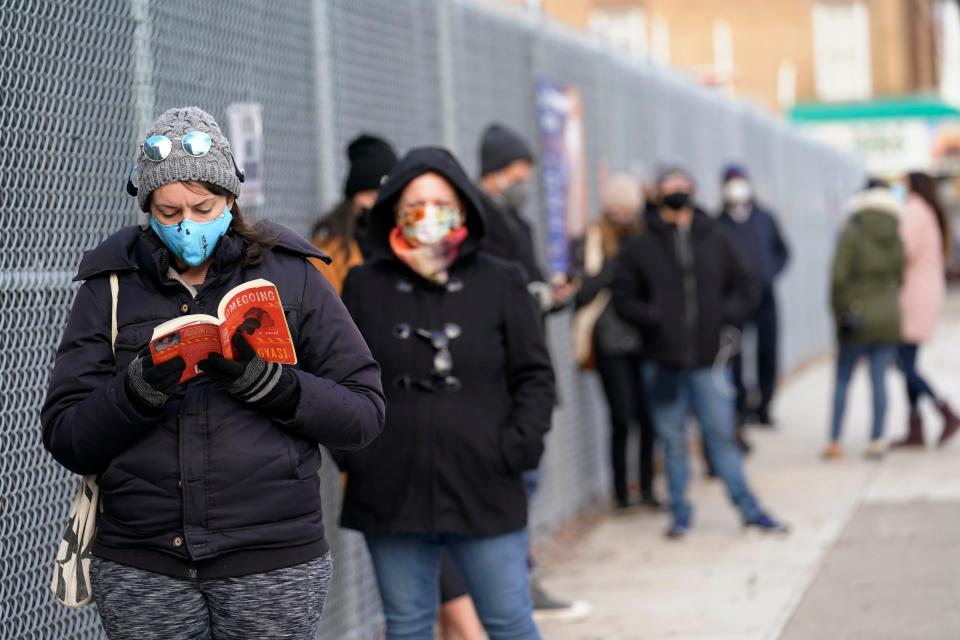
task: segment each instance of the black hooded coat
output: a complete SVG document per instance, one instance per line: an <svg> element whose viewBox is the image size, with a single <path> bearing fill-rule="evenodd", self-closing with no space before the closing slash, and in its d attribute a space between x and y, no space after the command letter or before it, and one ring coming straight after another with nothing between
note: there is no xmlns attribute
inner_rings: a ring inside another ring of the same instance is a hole
<svg viewBox="0 0 960 640"><path fill-rule="evenodd" d="M424 148L412 150L390 173L369 216L369 239L375 258L349 272L342 297L380 365L389 408L384 434L365 450L336 454L348 478L341 525L369 533L425 533L446 532L482 536L511 532L526 526L527 500L520 474L539 465L554 402L554 378L537 309L519 267L478 250L485 229L478 193L452 155L441 148ZM388 237L394 226L394 205L407 184L427 171L441 175L459 191L469 233L449 271L447 285L438 285L420 277L390 251ZM428 336L446 330L453 367L446 381L433 374L440 348Z"/></svg>
<svg viewBox="0 0 960 640"><path fill-rule="evenodd" d="M84 256L76 279L84 281L78 292L58 351L41 417L44 444L60 464L78 474L98 474L101 501L94 555L159 573L192 578L227 577L261 572L305 562L326 552L319 486L320 444L345 448L363 447L378 435L384 422L384 402L378 367L342 303L327 281L305 258L327 258L310 244L284 227L266 224L267 233L278 238L259 265L242 268L245 243L231 232L219 241L205 281L194 298L182 284L168 275L168 251L152 231L130 226L119 231ZM290 420L269 416L232 396L222 384L202 375L180 385L158 415L143 415L124 390L128 364L148 345L154 327L181 314L216 314L219 301L231 288L260 277L277 285L299 360L293 368L300 390L298 407ZM112 354L110 272L119 274L117 354Z"/></svg>

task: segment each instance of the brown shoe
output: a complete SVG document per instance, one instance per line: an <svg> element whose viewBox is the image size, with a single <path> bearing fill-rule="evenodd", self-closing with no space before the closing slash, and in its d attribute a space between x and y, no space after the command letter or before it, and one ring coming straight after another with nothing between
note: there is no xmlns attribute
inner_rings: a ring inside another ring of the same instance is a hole
<svg viewBox="0 0 960 640"><path fill-rule="evenodd" d="M938 447L943 447L951 437L955 435L960 428L960 420L953 411L951 407L945 402L940 402L938 406L944 418L944 428L938 443Z"/></svg>
<svg viewBox="0 0 960 640"><path fill-rule="evenodd" d="M908 432L907 436L902 440L893 443L892 447L896 448L907 447L924 447L923 429L922 416L918 413L914 413L909 416Z"/></svg>
<svg viewBox="0 0 960 640"><path fill-rule="evenodd" d="M826 460L840 460L845 456L842 448L839 443L831 442L822 454L822 458Z"/></svg>

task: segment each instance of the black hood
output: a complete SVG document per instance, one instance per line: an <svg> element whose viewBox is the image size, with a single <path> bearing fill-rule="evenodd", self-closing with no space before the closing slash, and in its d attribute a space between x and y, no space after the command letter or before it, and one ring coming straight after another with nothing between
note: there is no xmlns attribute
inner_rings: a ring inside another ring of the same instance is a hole
<svg viewBox="0 0 960 640"><path fill-rule="evenodd" d="M393 257L389 244L389 234L395 226L395 205L404 188L413 180L421 175L431 172L441 175L456 188L465 208L466 224L469 234L459 252L461 256L469 255L477 249L484 234L483 210L479 194L456 159L448 150L438 147L421 147L410 150L392 169L380 188L377 200L369 213L368 224L368 240L371 251L381 257Z"/></svg>

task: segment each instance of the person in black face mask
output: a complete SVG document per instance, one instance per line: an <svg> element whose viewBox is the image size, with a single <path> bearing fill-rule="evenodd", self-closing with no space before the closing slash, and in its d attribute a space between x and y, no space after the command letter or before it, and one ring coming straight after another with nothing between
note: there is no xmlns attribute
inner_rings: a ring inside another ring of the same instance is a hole
<svg viewBox="0 0 960 640"><path fill-rule="evenodd" d="M612 290L613 305L620 317L641 329L649 360L644 369L644 378L657 434L664 447L673 521L666 535L672 538L682 537L690 530L692 509L685 497L687 474L686 414L692 409L700 424L705 444L718 476L725 482L730 498L741 513L744 525L772 532L785 532L788 528L768 515L759 505L744 477L741 455L734 438L734 395L727 363L732 351L720 338L728 326L740 326L756 303L757 287L725 235L713 220L693 206L694 180L681 169L667 169L658 180L659 216L648 218L648 231L628 241L621 250Z"/></svg>
<svg viewBox="0 0 960 640"><path fill-rule="evenodd" d="M516 132L500 124L495 123L488 126L481 137L480 150L481 178L479 185L482 193L482 201L487 219L488 234L484 242L483 250L504 259L519 263L523 268L528 279L528 288L537 300L543 312L552 312L563 308L576 292L576 285L563 276L557 275L548 280L537 261L532 229L522 214L530 199L533 182L534 155L528 143Z"/></svg>

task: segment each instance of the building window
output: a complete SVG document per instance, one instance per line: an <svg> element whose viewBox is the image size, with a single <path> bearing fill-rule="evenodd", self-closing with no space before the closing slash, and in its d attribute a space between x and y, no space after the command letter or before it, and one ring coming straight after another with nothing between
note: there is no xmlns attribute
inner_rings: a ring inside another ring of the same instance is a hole
<svg viewBox="0 0 960 640"><path fill-rule="evenodd" d="M611 47L622 50L639 57L646 57L649 52L647 36L647 20L645 12L642 8L632 7L595 8L591 13L590 26L591 31L598 36Z"/></svg>
<svg viewBox="0 0 960 640"><path fill-rule="evenodd" d="M872 93L869 23L868 9L862 0L816 0L813 10L813 24L816 90L819 98L824 101L858 100L870 98Z"/></svg>
<svg viewBox="0 0 960 640"><path fill-rule="evenodd" d="M734 69L733 38L730 24L726 20L716 19L713 25L713 48L714 72L721 83L731 83L733 79Z"/></svg>

